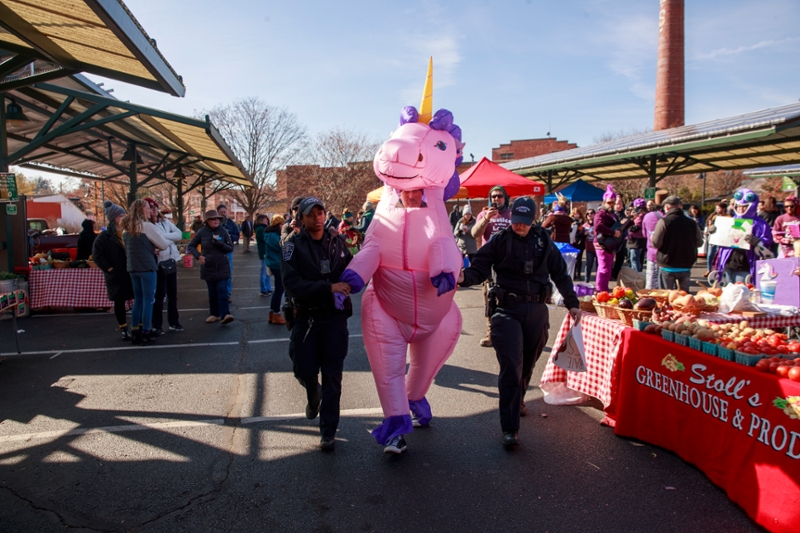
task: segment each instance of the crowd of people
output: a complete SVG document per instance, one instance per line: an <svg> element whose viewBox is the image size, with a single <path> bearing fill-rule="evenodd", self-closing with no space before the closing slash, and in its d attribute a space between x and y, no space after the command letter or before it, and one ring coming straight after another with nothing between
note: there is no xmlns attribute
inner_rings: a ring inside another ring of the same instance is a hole
<svg viewBox="0 0 800 533"><path fill-rule="evenodd" d="M690 271L697 259L697 251L724 216L749 217L768 228L747 237L754 250L760 244L775 249L781 257L793 257L795 241L800 242L800 220L794 195L783 200L784 215L776 215L774 198L757 204L757 195L745 188L735 193L730 204L720 201L706 218L695 204L685 209L679 197L658 194L654 200L634 199L628 203L608 185L599 209L580 209L560 197L545 214L528 196L512 200L499 184L490 191L487 203L475 217L470 202L449 212L450 231L463 263L457 282L462 288L482 283L487 313L487 330L479 345L495 348L500 366L500 414L504 446L517 446L519 417L527 415L524 398L532 370L548 338L546 303L554 281L576 321L580 314L571 281L594 282L597 291L608 290L611 280L619 276L624 264L643 278L646 288L689 288ZM347 318L353 313L349 295L360 291L370 279L362 280L347 267L360 251L375 217L375 205L367 201L358 216L344 208L338 217L314 197L296 197L285 215L257 214L253 226L246 221L240 226L228 218L225 204L210 210L192 225L193 235L185 250L200 264L200 274L208 289L209 314L206 323L230 324L234 242L244 237L243 253L249 253L250 240L254 238L261 266L259 292L270 299L268 324L291 326L290 351L295 375L307 394L306 416L311 420L320 415L321 449L334 449L339 415L343 361L347 353ZM183 236L151 197L133 202L128 212L108 200L104 205L108 229L95 236L93 223L86 223L79 244L82 255L89 253L103 271L121 338L145 345L163 334L163 307L166 302L169 330L181 332L177 300L177 264L182 258L176 244ZM708 246L707 270L723 272L727 281L741 281L754 268L754 252ZM403 210L428 207L423 190L399 191L397 207ZM555 243L571 244L578 252L578 261L571 277ZM400 453L407 447L403 434L376 436L387 452ZM426 425L431 409L424 400L424 409L412 408L413 428ZM125 306L132 298L135 302L128 321Z"/></svg>

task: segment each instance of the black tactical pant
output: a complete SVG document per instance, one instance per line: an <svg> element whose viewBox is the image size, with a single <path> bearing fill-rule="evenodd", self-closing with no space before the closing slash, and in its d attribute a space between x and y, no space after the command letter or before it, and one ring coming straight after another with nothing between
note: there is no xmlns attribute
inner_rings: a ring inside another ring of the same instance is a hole
<svg viewBox="0 0 800 533"><path fill-rule="evenodd" d="M549 314L546 305L538 303L521 303L513 309L500 306L491 318L491 338L501 370L498 378L500 419L503 432L517 432L519 428L520 408L531 379L533 369L547 342L549 333Z"/></svg>
<svg viewBox="0 0 800 533"><path fill-rule="evenodd" d="M320 430L322 437L331 438L335 436L339 420L342 383L343 363L348 351L349 335L346 315L338 314L333 317L324 319L314 319L309 332L309 322L308 317L299 316L290 336L289 354L293 364L294 375L306 391L308 402L314 405L321 396L320 417ZM322 375L322 382L320 391L319 378L320 371Z"/></svg>

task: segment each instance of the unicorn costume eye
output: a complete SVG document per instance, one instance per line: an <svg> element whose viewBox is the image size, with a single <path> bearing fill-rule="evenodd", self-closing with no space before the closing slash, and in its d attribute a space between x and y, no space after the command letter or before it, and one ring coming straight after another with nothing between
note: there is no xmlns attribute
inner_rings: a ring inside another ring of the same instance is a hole
<svg viewBox="0 0 800 533"><path fill-rule="evenodd" d="M447 144L442 141L438 141L435 145L436 147L442 151L445 151L447 148Z"/></svg>

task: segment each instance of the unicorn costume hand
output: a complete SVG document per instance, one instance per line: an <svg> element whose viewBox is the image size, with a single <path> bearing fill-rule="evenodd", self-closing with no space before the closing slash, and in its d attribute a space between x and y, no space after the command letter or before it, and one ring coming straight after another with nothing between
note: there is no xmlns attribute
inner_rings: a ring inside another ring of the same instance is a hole
<svg viewBox="0 0 800 533"><path fill-rule="evenodd" d="M358 292L367 280L372 280L362 298L362 322L365 345L385 419L372 433L378 442L385 445L393 438L413 431L411 412L417 425L426 425L431 417L431 408L425 396L436 374L453 351L461 331L461 315L453 300L456 274L462 266L462 257L455 243L444 202L449 191L457 191L460 183L455 169L462 158L461 129L453 123L453 114L444 109L431 114L430 97L425 97L420 111L411 106L402 109L399 127L381 147L374 159L375 174L386 184L362 248L349 265L341 279L351 285L353 293ZM427 207L401 207L397 204L402 192L422 190ZM411 363L406 375L407 357Z"/></svg>

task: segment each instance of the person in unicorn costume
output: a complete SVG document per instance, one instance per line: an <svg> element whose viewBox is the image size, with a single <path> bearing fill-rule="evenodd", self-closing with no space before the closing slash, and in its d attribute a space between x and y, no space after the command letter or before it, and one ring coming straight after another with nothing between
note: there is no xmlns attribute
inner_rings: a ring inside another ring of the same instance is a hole
<svg viewBox="0 0 800 533"><path fill-rule="evenodd" d="M735 192L733 198L734 218L744 218L753 220L752 234L745 237L750 246L750 250L735 249L726 247L719 250L719 270L724 272L727 282L745 282L747 275L751 275L751 279L754 284L756 260L773 256L768 249L773 243L771 227L757 214L759 198L755 192L745 187ZM716 230L716 226L711 226L708 231L713 234Z"/></svg>
<svg viewBox="0 0 800 533"><path fill-rule="evenodd" d="M362 299L362 325L365 345L385 419L372 433L387 453L402 453L407 447L404 437L416 427L427 427L432 417L431 408L425 396L437 373L452 353L461 332L462 318L453 298L463 258L455 243L444 201L456 193L460 184L456 168L462 159L461 131L449 111L441 109L432 116L432 60L420 111L410 106L402 110L399 127L381 147L374 159L374 171L385 185L363 246L341 278L357 293L372 279ZM422 207L397 206L400 199L419 195L421 190L425 202L405 202ZM407 355L411 361L406 375Z"/></svg>

